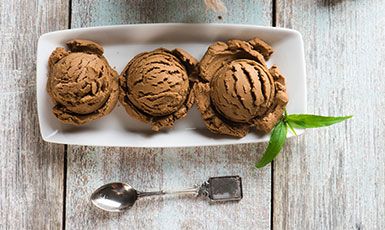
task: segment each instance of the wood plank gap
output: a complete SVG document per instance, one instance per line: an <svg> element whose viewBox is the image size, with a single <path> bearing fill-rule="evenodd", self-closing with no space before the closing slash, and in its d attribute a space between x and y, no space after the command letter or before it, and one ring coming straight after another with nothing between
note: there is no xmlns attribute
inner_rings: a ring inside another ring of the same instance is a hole
<svg viewBox="0 0 385 230"><path fill-rule="evenodd" d="M276 27L276 18L277 20L276 10L277 6L276 8L276 1L278 0L272 0L272 26L275 27Z"/></svg>
<svg viewBox="0 0 385 230"><path fill-rule="evenodd" d="M273 230L274 228L274 161L272 161L271 164L271 191L270 212L270 229ZM272 0L272 26L275 27L276 27L277 12L276 9L277 9L276 4L277 0Z"/></svg>
<svg viewBox="0 0 385 230"><path fill-rule="evenodd" d="M67 159L68 145L65 145L64 148L63 166L63 203L62 220L62 230L65 230L66 220L66 202L67 184L67 170L68 172L67 165Z"/></svg>
<svg viewBox="0 0 385 230"><path fill-rule="evenodd" d="M62 230L65 230L66 226L66 203L67 183L67 172L68 170L67 165L68 149L68 145L64 145L64 149L63 166L63 202L62 221ZM72 0L68 0L68 29L71 29L72 13Z"/></svg>
<svg viewBox="0 0 385 230"><path fill-rule="evenodd" d="M68 29L71 29L72 23L72 0L68 0L69 4L68 2L69 6L68 4L69 11L68 16Z"/></svg>

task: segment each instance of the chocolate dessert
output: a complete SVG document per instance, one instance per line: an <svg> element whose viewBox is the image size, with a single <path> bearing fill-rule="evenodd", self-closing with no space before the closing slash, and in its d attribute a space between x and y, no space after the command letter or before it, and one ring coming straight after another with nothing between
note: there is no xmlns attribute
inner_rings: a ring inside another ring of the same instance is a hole
<svg viewBox="0 0 385 230"><path fill-rule="evenodd" d="M215 133L224 134L237 137L243 137L248 133L251 126L264 133L270 132L275 125L281 118L288 100L285 85L285 79L276 66L268 68L266 62L273 52L272 47L267 44L258 38L255 38L249 41L235 40L230 40L226 42L217 42L210 46L199 64L200 78L200 83L196 84L195 90L197 106L208 129Z"/></svg>

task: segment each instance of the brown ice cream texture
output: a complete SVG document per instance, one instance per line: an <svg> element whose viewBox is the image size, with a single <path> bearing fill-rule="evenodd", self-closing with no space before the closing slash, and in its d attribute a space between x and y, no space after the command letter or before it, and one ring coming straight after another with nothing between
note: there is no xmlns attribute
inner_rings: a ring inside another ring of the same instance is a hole
<svg viewBox="0 0 385 230"><path fill-rule="evenodd" d="M257 37L249 41L235 40L230 40L226 42L217 42L210 46L199 64L200 78L200 83L195 85L194 90L196 97L197 106L208 129L215 133L224 134L237 137L244 137L249 131L250 127L254 126L259 131L265 133L270 132L275 125L281 118L288 100L285 84L285 79L276 66L272 66L269 70L266 63L273 51L272 47Z"/></svg>
<svg viewBox="0 0 385 230"><path fill-rule="evenodd" d="M82 125L94 120L98 119L110 113L116 105L118 98L118 91L117 72L112 69L103 55L103 48L98 44L94 42L86 40L73 40L66 43L69 50L62 48L56 48L51 55L49 59L49 73L47 85L47 90L55 105L52 110L55 116L61 121L68 124L77 125Z"/></svg>
<svg viewBox="0 0 385 230"><path fill-rule="evenodd" d="M175 49L171 51L163 48L160 48L153 51L141 53L134 57L127 65L119 77L120 93L119 99L129 115L143 122L150 123L151 127L154 131L158 131L164 127L172 127L175 121L185 116L192 105L194 101L194 96L191 90L194 83L193 77L196 69L197 60L185 51L181 49Z"/></svg>

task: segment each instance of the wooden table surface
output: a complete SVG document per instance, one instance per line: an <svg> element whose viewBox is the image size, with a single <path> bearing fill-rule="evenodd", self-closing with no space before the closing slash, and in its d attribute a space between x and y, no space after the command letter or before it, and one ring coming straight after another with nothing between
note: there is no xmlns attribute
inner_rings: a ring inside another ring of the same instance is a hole
<svg viewBox="0 0 385 230"><path fill-rule="evenodd" d="M116 0L112 1L76 0L0 0L0 133L0 229L252 229L385 229L385 45L385 0L227 0L228 13L222 14L206 11L201 0ZM178 22L201 23L207 22L251 24L292 28L302 32L305 45L308 93L308 113L329 115L355 115L353 120L324 129L310 130L300 137L290 139L281 155L272 164L260 170L253 167L267 144L253 144L216 147L161 149L83 147L44 143L40 136L37 117L35 85L37 40L41 34L56 30L91 26L157 22ZM94 209L88 199L92 190L104 183L112 181L126 181L142 189L180 187L203 181L211 175L240 174L244 180L244 199L238 203L210 205L205 200L154 198L143 200L131 210L120 214L110 214Z"/></svg>

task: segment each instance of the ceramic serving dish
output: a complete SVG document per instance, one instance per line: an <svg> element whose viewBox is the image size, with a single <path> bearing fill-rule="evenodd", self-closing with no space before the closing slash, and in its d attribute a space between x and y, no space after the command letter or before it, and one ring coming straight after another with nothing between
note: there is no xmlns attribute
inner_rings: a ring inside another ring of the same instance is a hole
<svg viewBox="0 0 385 230"><path fill-rule="evenodd" d="M288 29L247 25L221 24L140 24L134 25L108 26L65 30L48 33L41 36L38 43L37 60L37 94L38 112L41 135L45 141L64 144L110 146L141 147L173 147L218 145L263 142L269 140L269 135L256 134L253 130L246 136L239 139L210 133L204 126L199 113L195 107L189 112L186 118L177 121L174 128L155 133L145 124L130 118L119 103L110 115L86 125L78 127L61 123L51 112L53 105L46 90L48 67L48 59L52 51L57 47L65 47L65 42L72 39L88 39L100 43L105 49L105 56L111 65L120 73L129 60L139 53L161 47L172 49L177 47L185 49L198 59L200 59L210 44L218 40L239 39L247 40L257 36L273 46L274 52L267 65L276 64L286 78L289 101L287 108L288 113L306 113L306 84L304 50L302 36L298 31ZM298 130L297 134L301 134L302 130ZM287 136L293 136L289 131Z"/></svg>

